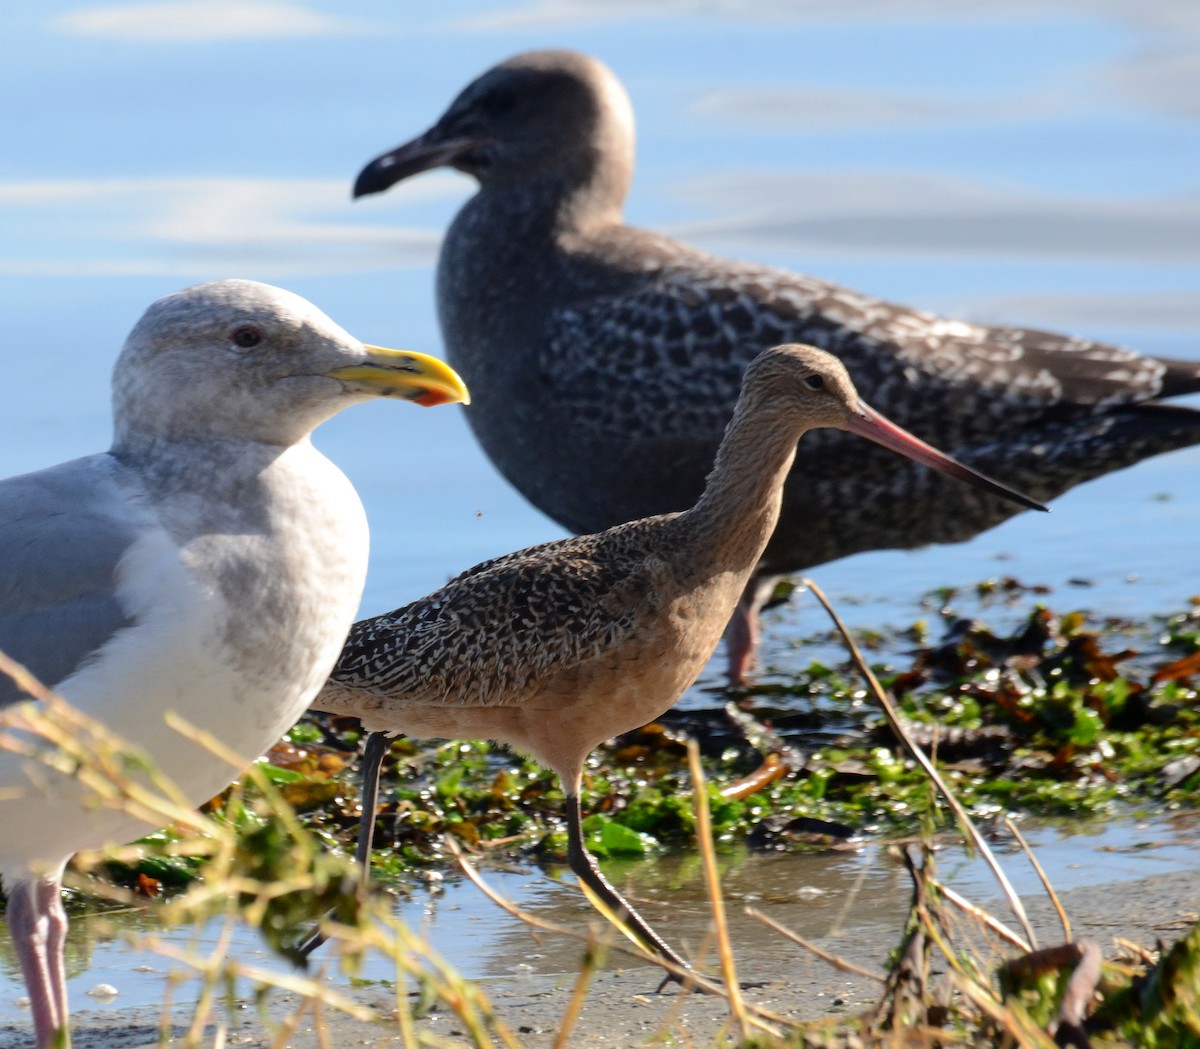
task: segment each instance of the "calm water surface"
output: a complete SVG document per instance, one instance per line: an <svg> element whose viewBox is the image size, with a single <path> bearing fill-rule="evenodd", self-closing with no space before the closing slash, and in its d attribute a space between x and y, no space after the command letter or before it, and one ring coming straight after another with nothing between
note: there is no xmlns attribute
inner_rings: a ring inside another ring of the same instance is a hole
<svg viewBox="0 0 1200 1049"><path fill-rule="evenodd" d="M808 963L808 957L745 915L744 908L751 905L818 945L869 928L872 947L850 960L877 966L900 938L911 896L911 882L897 859L870 845L848 853L802 856L739 853L720 862L732 938L744 973L775 977ZM494 989L535 974L572 974L578 969L579 943L555 936L533 937L525 924L501 911L469 883L451 877L433 889L418 887L399 896L396 911L469 978L485 980ZM1100 884L1106 893L1121 894L1126 884L1149 875L1200 871L1200 830L1194 818L1165 818L1106 826L1098 824L1067 830L1026 828L1027 836L1057 893ZM163 1002L168 971L188 972L140 943L139 936L160 931L142 916L111 913L73 916L68 949L69 989L75 1008L114 1010ZM609 865L609 876L642 905L652 923L668 922L670 939L693 950L706 941L711 915L697 858L680 857L661 861ZM571 876L557 882L536 869L484 869L489 885L539 918L580 929L598 919ZM939 878L1007 923L1012 921L983 862L951 847L937 856ZM1028 908L1043 896L1034 872L1014 849L994 844L1009 879ZM0 1024L25 1015L17 1001L25 993L7 943L0 958ZM230 952L247 963L287 972L287 964L271 956L253 931L241 928L232 939ZM175 947L204 958L215 949L220 929L215 923L204 930L169 930L163 938ZM379 956L368 956L361 976L366 979L394 980L395 966ZM120 991L113 999L87 996L102 983ZM332 961L325 972L336 985L347 983ZM186 983L173 998L189 1001Z"/></svg>
<svg viewBox="0 0 1200 1049"><path fill-rule="evenodd" d="M51 0L0 15L0 85L7 145L0 155L0 476L105 448L109 439L108 372L126 332L152 298L200 280L239 275L279 283L308 296L363 340L441 352L430 287L438 237L472 187L462 176L438 172L352 205L349 184L364 161L428 126L466 81L505 55L534 46L578 47L608 61L629 87L639 119L639 166L627 217L716 251L819 274L874 294L972 320L1056 327L1166 355L1200 357L1200 7L1190 2L1080 4L1074 0L962 4L956 0L732 3L535 0L457 5L275 1L228 6L205 0L118 5ZM874 553L823 567L814 574L857 626L907 624L926 590L1005 574L1054 588L1051 606L1130 616L1177 610L1200 589L1195 540L1200 519L1200 451L1182 451L1088 485L1055 502L1052 515L1024 515L967 544L912 553ZM405 603L483 558L563 534L498 478L471 439L461 409L428 412L386 402L352 409L320 430L317 443L352 476L372 518L373 548L364 615ZM474 936L496 936L494 951L474 952L481 974L510 963L499 917L464 889L408 905L411 915L470 920ZM787 669L796 637L825 625L806 598L770 618L766 660ZM136 956L102 945L72 994L107 979L132 999L162 988L129 975ZM532 905L579 907L576 891L521 874L500 881ZM862 866L855 854L824 866L831 877ZM16 996L11 980L0 984L0 1010Z"/></svg>

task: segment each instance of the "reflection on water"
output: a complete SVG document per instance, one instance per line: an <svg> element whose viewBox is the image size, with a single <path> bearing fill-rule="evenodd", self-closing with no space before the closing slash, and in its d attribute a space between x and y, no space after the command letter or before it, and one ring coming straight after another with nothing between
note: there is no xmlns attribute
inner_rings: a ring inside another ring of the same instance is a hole
<svg viewBox="0 0 1200 1049"><path fill-rule="evenodd" d="M858 850L820 855L757 854L740 849L720 860L731 933L745 976L778 976L803 960L797 948L766 930L743 912L751 905L818 945L853 935L866 956L854 960L877 966L900 937L912 889L903 867L889 850L869 844ZM574 973L578 968L581 946L574 940L545 935L535 937L525 925L501 911L465 880L447 879L400 895L397 912L467 977L504 981L534 974ZM1032 830L1026 834L1052 884L1060 894L1082 886L1120 893L1120 883L1163 873L1200 870L1200 822L1194 814L1179 817ZM70 993L77 1008L113 1010L163 1001L169 962L136 944L136 935L158 930L154 922L137 913L111 912L105 915L72 916L68 957L71 968ZM674 944L697 957L711 956L710 915L697 856L689 855L633 863L605 863L606 874ZM570 875L560 882L538 869L489 868L483 872L491 887L539 918L581 929L598 918ZM938 852L938 875L959 892L1008 920L984 863L955 846ZM1027 904L1042 895L1033 869L1012 845L994 843L1006 873ZM8 942L0 943L4 971L0 978L0 1022L23 1015L14 1003L24 993ZM286 969L286 964L269 956L250 929L235 935L230 953L248 962ZM216 925L195 934L169 930L162 938L200 952L215 948ZM367 980L394 978L393 965L373 957L360 974ZM101 983L113 984L121 994L110 1001L88 999L84 993Z"/></svg>

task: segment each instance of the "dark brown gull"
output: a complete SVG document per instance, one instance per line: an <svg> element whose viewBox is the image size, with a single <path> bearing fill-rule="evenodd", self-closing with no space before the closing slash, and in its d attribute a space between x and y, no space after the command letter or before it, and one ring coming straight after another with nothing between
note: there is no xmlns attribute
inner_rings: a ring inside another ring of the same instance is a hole
<svg viewBox="0 0 1200 1049"><path fill-rule="evenodd" d="M795 341L819 346L839 356L866 397L902 425L963 461L1047 501L1082 482L1200 439L1200 413L1156 402L1200 389L1200 364L1159 359L1084 339L1030 329L972 324L879 300L820 279L718 257L621 221L634 166L633 113L625 88L602 63L569 50L516 55L471 82L425 134L371 162L357 178L355 196L373 193L429 168L448 165L477 178L480 188L455 217L441 249L437 280L438 308L447 354L478 395L469 421L491 461L534 505L577 534L690 505L698 497L749 360L770 345ZM801 458L785 491L781 522L731 622L730 677L740 681L751 651L758 607L776 576L863 551L963 541L1020 511L1000 498L949 483L922 466L897 462L836 432L814 435L814 454ZM860 508L850 519L833 509L848 504Z"/></svg>

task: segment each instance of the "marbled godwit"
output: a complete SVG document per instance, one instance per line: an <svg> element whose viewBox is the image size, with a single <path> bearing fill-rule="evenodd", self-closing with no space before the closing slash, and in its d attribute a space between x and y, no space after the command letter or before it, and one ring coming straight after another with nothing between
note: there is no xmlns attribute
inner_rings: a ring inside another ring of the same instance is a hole
<svg viewBox="0 0 1200 1049"><path fill-rule="evenodd" d="M746 368L743 388L700 500L688 511L646 518L595 534L549 543L488 561L463 573L437 592L390 613L356 623L329 681L313 703L314 709L359 717L370 736L364 765L363 824L357 856L365 863L369 853L379 767L390 735L497 740L529 754L559 775L566 797L570 867L586 885L660 954L681 966L687 965L605 879L583 842L579 797L584 761L599 742L657 718L692 684L708 660L778 521L785 479L797 454L797 440L810 429L830 427L856 434L998 496L1042 509L1038 504L962 466L895 426L860 401L845 369L833 356L812 347L783 346L761 354Z"/></svg>
<svg viewBox="0 0 1200 1049"><path fill-rule="evenodd" d="M377 396L400 397L430 405L467 399L465 389L449 367L423 356L363 346L299 296L252 281L223 281L192 287L153 303L133 330L116 365L113 381L114 442L110 451L0 482L0 647L83 711L150 755L194 804L212 797L240 772L168 726L162 715L170 709L252 761L293 723L317 692L337 658L361 595L367 560L367 526L360 502L346 478L310 445L309 434L318 424L350 404ZM154 829L125 811L86 805L72 779L0 751L0 873L8 899L7 920L27 984L38 1049L67 1045L68 1012L62 953L66 921L60 898L62 872L72 852L126 842ZM23 699L8 677L0 679L0 708Z"/></svg>
<svg viewBox="0 0 1200 1049"><path fill-rule="evenodd" d="M1045 502L1081 482L1200 439L1200 413L1146 402L1200 390L1200 365L1141 356L1120 348L1042 331L972 324L889 303L819 279L714 256L621 221L634 167L633 111L623 86L602 63L576 52L539 51L512 57L469 84L428 132L371 162L358 176L354 195L372 194L431 167L451 166L478 179L479 189L450 225L438 264L438 307L448 358L479 395L468 419L490 459L532 503L574 533L594 532L620 522L691 506L699 495L750 358L783 341L813 344L839 356L865 397L897 422L974 468L997 475ZM809 442L819 454L801 457L785 493L781 521L729 626L730 679L741 681L756 637L757 611L777 576L870 549L905 548L967 539L1019 512L1012 503L947 481L827 432ZM861 511L849 521L838 509L853 503Z"/></svg>

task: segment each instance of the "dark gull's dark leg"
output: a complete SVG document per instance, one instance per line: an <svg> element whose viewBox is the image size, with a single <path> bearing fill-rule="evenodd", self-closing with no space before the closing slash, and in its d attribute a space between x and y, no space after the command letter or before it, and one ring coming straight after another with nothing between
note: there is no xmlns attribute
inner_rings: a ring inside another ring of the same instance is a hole
<svg viewBox="0 0 1200 1049"><path fill-rule="evenodd" d="M761 612L771 604L777 584L782 577L775 575L755 575L748 581L726 626L724 635L726 648L728 684L732 687L743 687L749 684L751 672L755 669L761 632Z"/></svg>
<svg viewBox="0 0 1200 1049"><path fill-rule="evenodd" d="M575 793L566 793L566 811L568 827L568 861L571 869L581 880L623 923L627 925L656 953L685 970L691 970L691 965L673 950L645 921L632 906L603 876L594 858L584 845L579 796Z"/></svg>
<svg viewBox="0 0 1200 1049"><path fill-rule="evenodd" d="M758 627L758 604L753 600L749 588L740 599L726 627L725 638L727 661L727 679L730 687L745 687L750 672L754 665L759 632Z"/></svg>
<svg viewBox="0 0 1200 1049"><path fill-rule="evenodd" d="M361 866L361 885L365 888L369 882L369 861L377 810L377 798L382 762L390 746L389 733L376 732L369 735L364 748L360 785L360 797L362 813L354 860ZM300 958L305 959L326 941L327 936L318 929L297 950Z"/></svg>

